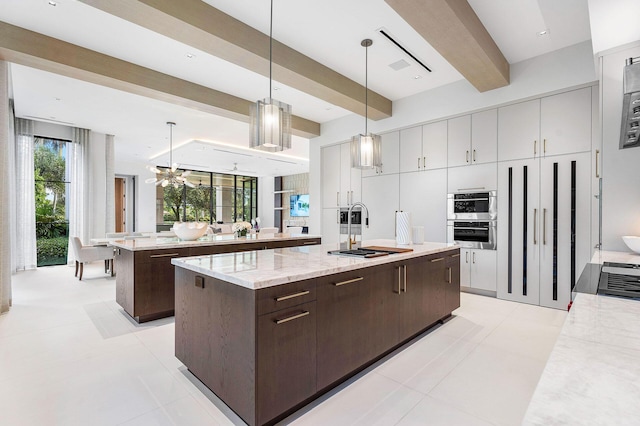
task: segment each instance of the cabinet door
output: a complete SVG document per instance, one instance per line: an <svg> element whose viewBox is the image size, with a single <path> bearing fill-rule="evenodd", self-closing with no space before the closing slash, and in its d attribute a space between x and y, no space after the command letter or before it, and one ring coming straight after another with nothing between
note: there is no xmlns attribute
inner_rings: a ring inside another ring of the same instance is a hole
<svg viewBox="0 0 640 426"><path fill-rule="evenodd" d="M395 213L399 208L399 173L394 175L370 177L362 179L362 197L363 203L367 206L369 214L369 225L368 229L363 223L362 230L363 240L382 238L395 238Z"/></svg>
<svg viewBox="0 0 640 426"><path fill-rule="evenodd" d="M383 134L381 136L381 147L382 165L380 168L366 169L362 171L362 177L392 174L399 172L399 131Z"/></svg>
<svg viewBox="0 0 640 426"><path fill-rule="evenodd" d="M460 252L453 254L449 254L446 258L444 284L445 315L449 315L451 312L460 307L460 260L459 262Z"/></svg>
<svg viewBox="0 0 640 426"><path fill-rule="evenodd" d="M263 424L316 393L316 302L314 301L291 308L259 316L257 320L257 372L256 399L258 424Z"/></svg>
<svg viewBox="0 0 640 426"><path fill-rule="evenodd" d="M448 120L448 164L450 167L471 164L472 160L471 149L471 116L468 115Z"/></svg>
<svg viewBox="0 0 640 426"><path fill-rule="evenodd" d="M542 150L540 143L540 100L538 99L498 108L498 160L500 161L531 158L539 156Z"/></svg>
<svg viewBox="0 0 640 426"><path fill-rule="evenodd" d="M318 321L317 334L317 380L318 390L328 386L369 361L375 356L374 351L375 346L372 332L374 319L372 314L373 304L373 298L370 283L371 276L365 270L361 269L356 271L338 274L319 278L317 284Z"/></svg>
<svg viewBox="0 0 640 426"><path fill-rule="evenodd" d="M400 131L399 150L400 172L408 172L422 170L423 166L422 143L422 126L418 126Z"/></svg>
<svg viewBox="0 0 640 426"><path fill-rule="evenodd" d="M591 87L581 89L546 97L541 99L541 125L542 153L546 156L589 151L591 147Z"/></svg>
<svg viewBox="0 0 640 426"><path fill-rule="evenodd" d="M471 250L470 256L470 266L471 288L496 292L496 283L497 261L497 255L495 250ZM462 269L461 271L461 286L462 284Z"/></svg>
<svg viewBox="0 0 640 426"><path fill-rule="evenodd" d="M340 145L340 206L348 206L356 202L361 201L361 170L351 167L351 143L344 143Z"/></svg>
<svg viewBox="0 0 640 426"><path fill-rule="evenodd" d="M541 210L540 297L540 305L560 309L566 309L570 300L571 290L578 278L585 264L589 261L591 244L589 235L590 223L590 152L546 158L541 161Z"/></svg>
<svg viewBox="0 0 640 426"><path fill-rule="evenodd" d="M497 115L497 108L472 114L471 123L471 151L470 155L472 164L480 164L489 163L497 161L497 134L498 130Z"/></svg>
<svg viewBox="0 0 640 426"><path fill-rule="evenodd" d="M472 260L471 255L472 249L460 249L460 287L471 287L471 262Z"/></svg>
<svg viewBox="0 0 640 426"><path fill-rule="evenodd" d="M339 209L322 209L322 244L334 244L339 242L339 234L340 230L339 219Z"/></svg>
<svg viewBox="0 0 640 426"><path fill-rule="evenodd" d="M340 145L335 145L322 148L321 159L321 171L322 193L322 207L325 208L338 207L340 200Z"/></svg>
<svg viewBox="0 0 640 426"><path fill-rule="evenodd" d="M412 226L424 226L424 240L431 242L446 242L447 189L446 184L447 173L446 169L439 169L422 172L404 173L400 174L400 210L411 212Z"/></svg>
<svg viewBox="0 0 640 426"><path fill-rule="evenodd" d="M458 167L448 168L448 192L451 193L465 191L487 191L497 189L497 163L486 163L488 164L475 165L471 167Z"/></svg>
<svg viewBox="0 0 640 426"><path fill-rule="evenodd" d="M498 255L497 296L503 299L539 305L539 251L541 234L539 229L541 212L539 206L539 159L498 163L498 220L497 245Z"/></svg>
<svg viewBox="0 0 640 426"><path fill-rule="evenodd" d="M423 169L427 170L443 168L447 168L447 155L448 145L447 136L448 132L447 125L447 120L428 124L423 126L422 139L423 162L422 165Z"/></svg>

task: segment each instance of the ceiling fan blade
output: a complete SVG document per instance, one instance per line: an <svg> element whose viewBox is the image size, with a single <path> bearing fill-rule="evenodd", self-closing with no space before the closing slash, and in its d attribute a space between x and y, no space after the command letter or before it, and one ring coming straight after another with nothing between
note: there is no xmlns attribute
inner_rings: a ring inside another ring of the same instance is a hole
<svg viewBox="0 0 640 426"><path fill-rule="evenodd" d="M182 176L183 178L188 176L193 172L190 170L188 170L184 172L183 171Z"/></svg>
<svg viewBox="0 0 640 426"><path fill-rule="evenodd" d="M177 163L173 163L173 165L171 167L171 171L174 172L177 170L178 166L178 164Z"/></svg>
<svg viewBox="0 0 640 426"><path fill-rule="evenodd" d="M191 188L195 188L195 185L192 183L186 180L185 179L184 184L187 186Z"/></svg>
<svg viewBox="0 0 640 426"><path fill-rule="evenodd" d="M157 178L149 178L145 180L145 183L153 183L157 182Z"/></svg>

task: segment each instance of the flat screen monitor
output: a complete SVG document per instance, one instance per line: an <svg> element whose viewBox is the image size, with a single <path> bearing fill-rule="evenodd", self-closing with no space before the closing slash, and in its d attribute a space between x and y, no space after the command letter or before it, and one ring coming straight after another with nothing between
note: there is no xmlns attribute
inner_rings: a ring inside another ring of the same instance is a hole
<svg viewBox="0 0 640 426"><path fill-rule="evenodd" d="M309 217L309 194L299 194L295 195L290 195L290 217Z"/></svg>

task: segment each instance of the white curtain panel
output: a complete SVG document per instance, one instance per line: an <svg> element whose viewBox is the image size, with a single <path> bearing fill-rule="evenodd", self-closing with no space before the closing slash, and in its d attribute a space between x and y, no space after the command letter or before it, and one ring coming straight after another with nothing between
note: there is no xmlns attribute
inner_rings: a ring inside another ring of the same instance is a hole
<svg viewBox="0 0 640 426"><path fill-rule="evenodd" d="M0 313L7 312L11 305L12 245L12 236L11 209L5 207L12 205L11 190L12 182L10 165L15 161L12 152L13 139L10 126L12 107L9 100L9 64L0 60L0 179L3 183L0 187L0 205L6 208L0 208L0 244Z"/></svg>
<svg viewBox="0 0 640 426"><path fill-rule="evenodd" d="M105 146L106 178L106 200L105 204L106 208L105 217L105 232L115 232L115 162L114 158L115 158L114 135L106 135Z"/></svg>
<svg viewBox="0 0 640 426"><path fill-rule="evenodd" d="M36 229L35 218L34 141L34 121L18 118L15 122L15 131L16 135L15 146L16 186L16 225L15 229L16 241L15 264L16 270L24 270L35 269L37 265Z"/></svg>
<svg viewBox="0 0 640 426"><path fill-rule="evenodd" d="M89 168L90 131L86 129L74 128L72 144L68 144L67 166L66 170L67 174L67 179L70 183L68 196L69 222L69 233L68 264L73 264L76 259L74 250L72 246L72 241L75 236L79 237L84 244L89 244L89 231L91 228L91 216L88 207L92 205L90 200L91 192L91 172Z"/></svg>

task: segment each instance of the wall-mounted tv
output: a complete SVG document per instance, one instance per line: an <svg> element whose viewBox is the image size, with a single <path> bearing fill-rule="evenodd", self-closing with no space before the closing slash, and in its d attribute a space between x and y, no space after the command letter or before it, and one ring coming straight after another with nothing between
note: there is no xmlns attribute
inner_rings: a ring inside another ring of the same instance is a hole
<svg viewBox="0 0 640 426"><path fill-rule="evenodd" d="M299 194L295 195L290 195L290 217L309 217L309 194Z"/></svg>

